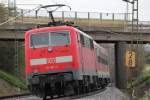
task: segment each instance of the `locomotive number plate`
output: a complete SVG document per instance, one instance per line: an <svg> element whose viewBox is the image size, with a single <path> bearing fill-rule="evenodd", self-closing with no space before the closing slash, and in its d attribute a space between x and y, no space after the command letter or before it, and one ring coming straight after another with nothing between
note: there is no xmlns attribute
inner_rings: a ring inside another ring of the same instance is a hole
<svg viewBox="0 0 150 100"><path fill-rule="evenodd" d="M48 58L47 61L48 65L50 63L56 63L56 59L54 58Z"/></svg>

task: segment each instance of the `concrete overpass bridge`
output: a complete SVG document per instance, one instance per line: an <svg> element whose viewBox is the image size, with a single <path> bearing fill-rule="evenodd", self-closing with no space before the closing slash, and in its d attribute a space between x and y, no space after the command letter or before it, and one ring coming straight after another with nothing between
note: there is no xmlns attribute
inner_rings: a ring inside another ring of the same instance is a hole
<svg viewBox="0 0 150 100"><path fill-rule="evenodd" d="M131 33L131 21L127 18L132 14L128 13L111 13L91 12L84 12L66 11L58 11L53 14L56 19L56 20L69 21L73 21L75 24L80 26L82 30L92 36L96 41L100 42L109 43L118 42L125 41L123 42L137 41L141 41L145 43L147 42L148 43L150 39L149 32L150 34L150 23L149 21L145 22L139 22L139 32L137 33ZM38 12L34 11L35 10L31 11L28 9L17 9L18 14L20 14L20 17L15 18L13 17L8 17L8 19L12 19L13 20L8 22L8 23L1 26L0 27L0 39L7 40L11 40L15 39L22 40L24 39L24 33L25 31L35 27L39 24L47 24L50 20L50 15L44 10L42 10Z"/></svg>
<svg viewBox="0 0 150 100"><path fill-rule="evenodd" d="M110 43L125 42L130 43L132 41L135 43L139 42L140 43L149 43L150 41L150 32L142 32L144 33L139 32L137 33L116 31L104 30L92 30L84 29L83 31L93 37L93 39L100 43ZM24 41L25 30L26 31L29 29L0 29L0 40L5 40L5 41L9 40L7 41L12 40L17 40Z"/></svg>

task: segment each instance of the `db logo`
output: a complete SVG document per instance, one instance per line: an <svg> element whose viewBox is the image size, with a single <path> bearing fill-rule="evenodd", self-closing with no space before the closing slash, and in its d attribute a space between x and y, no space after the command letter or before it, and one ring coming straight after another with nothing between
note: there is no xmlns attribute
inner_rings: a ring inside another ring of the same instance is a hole
<svg viewBox="0 0 150 100"><path fill-rule="evenodd" d="M47 61L47 63L56 63L56 59L54 58L48 58Z"/></svg>

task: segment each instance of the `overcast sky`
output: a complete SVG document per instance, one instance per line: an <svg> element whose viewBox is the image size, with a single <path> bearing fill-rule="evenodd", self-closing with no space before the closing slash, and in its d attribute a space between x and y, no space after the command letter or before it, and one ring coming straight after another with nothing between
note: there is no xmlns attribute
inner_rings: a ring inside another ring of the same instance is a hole
<svg viewBox="0 0 150 100"><path fill-rule="evenodd" d="M17 4L44 4L42 5L52 4L61 3L66 4L70 6L71 6L72 10L72 11L91 12L97 12L114 13L125 13L126 11L126 3L121 0L16 0ZM140 20L150 21L150 0L139 0L139 16ZM23 8L33 8L37 6L35 5L32 5L28 6L20 6ZM66 10L64 7L62 10ZM5 1L6 2L5 0L1 0L1 1ZM131 7L130 8L131 10Z"/></svg>

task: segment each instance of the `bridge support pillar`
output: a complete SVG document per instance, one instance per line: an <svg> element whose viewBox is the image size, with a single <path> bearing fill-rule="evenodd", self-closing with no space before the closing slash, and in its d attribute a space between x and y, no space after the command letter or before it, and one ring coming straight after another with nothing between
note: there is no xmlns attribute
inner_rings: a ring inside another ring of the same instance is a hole
<svg viewBox="0 0 150 100"><path fill-rule="evenodd" d="M115 83L116 87L118 87L120 89L126 89L127 87L127 79L126 68L124 62L125 58L126 46L126 42L119 42L115 44L115 67L116 65L114 72L115 70L114 74L115 72Z"/></svg>

